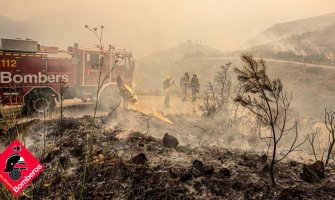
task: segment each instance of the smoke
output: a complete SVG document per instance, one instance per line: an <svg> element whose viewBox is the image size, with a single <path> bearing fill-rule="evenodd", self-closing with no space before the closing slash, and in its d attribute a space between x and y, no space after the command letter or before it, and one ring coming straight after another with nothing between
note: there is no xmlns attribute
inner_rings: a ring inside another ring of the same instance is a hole
<svg viewBox="0 0 335 200"><path fill-rule="evenodd" d="M16 6L23 3L18 1L2 2L2 14L15 20L21 20L14 25L21 27L23 31L8 35L5 28L2 35L14 38L20 37L25 38L29 37L39 41L43 44L61 46L65 48L75 42L83 44L94 44L83 28L84 23L93 26L106 25L105 43L117 44L132 47L137 58L148 54L166 49L182 41L189 39L199 40L217 49L226 50L238 47L268 27L275 23L313 16L333 11L334 2L322 0L326 3L321 4L315 0L307 2L301 0L293 2L288 0L282 1L246 1L242 0L230 1L213 0L209 2L200 0L192 1L179 1L175 0L164 3L152 0L118 1L105 1L101 0L96 2L75 0L70 2L61 1L45 3L40 0L35 0L24 6ZM282 8L279 13L278 7ZM300 3L304 4L302 8Z"/></svg>

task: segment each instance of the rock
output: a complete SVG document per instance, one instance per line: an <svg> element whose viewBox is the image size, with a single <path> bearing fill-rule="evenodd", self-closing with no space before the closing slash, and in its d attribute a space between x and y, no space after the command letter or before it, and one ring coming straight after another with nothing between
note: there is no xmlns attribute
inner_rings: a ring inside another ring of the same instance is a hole
<svg viewBox="0 0 335 200"><path fill-rule="evenodd" d="M247 187L251 189L252 189L252 191L256 192L260 192L264 187L264 184L260 182L252 182L248 184Z"/></svg>
<svg viewBox="0 0 335 200"><path fill-rule="evenodd" d="M221 196L214 199L228 199L228 198L222 198L223 196L227 197L229 196L225 196L228 194L231 187L231 183L228 182L224 180L214 179L209 179L208 182L208 188L211 193L216 196Z"/></svg>
<svg viewBox="0 0 335 200"><path fill-rule="evenodd" d="M138 147L143 147L146 146L142 143L138 143Z"/></svg>
<svg viewBox="0 0 335 200"><path fill-rule="evenodd" d="M141 153L132 158L132 162L136 164L145 164L148 160L146 156L144 155L146 154Z"/></svg>
<svg viewBox="0 0 335 200"><path fill-rule="evenodd" d="M204 166L203 175L207 176L210 176L214 174L214 167L211 165L206 165Z"/></svg>
<svg viewBox="0 0 335 200"><path fill-rule="evenodd" d="M164 136L162 142L163 140L163 146L166 147L171 148L175 148L177 147L179 143L177 139L178 138L173 137L175 136L169 135L167 132Z"/></svg>
<svg viewBox="0 0 335 200"><path fill-rule="evenodd" d="M196 159L193 163L193 164L191 168L191 174L196 178L202 176L210 176L214 174L214 167L210 165L204 165L201 161L197 160Z"/></svg>
<svg viewBox="0 0 335 200"><path fill-rule="evenodd" d="M320 187L317 188L317 190L319 194L322 193L334 194L335 192L335 183L332 181L328 180L328 181L323 183Z"/></svg>
<svg viewBox="0 0 335 200"><path fill-rule="evenodd" d="M60 147L54 147L51 151L52 154L55 155L59 154L60 152Z"/></svg>
<svg viewBox="0 0 335 200"><path fill-rule="evenodd" d="M59 156L60 150L60 148L59 147L55 147L53 148L48 152L43 155L42 159L41 159L43 163L47 163L51 162L54 158Z"/></svg>
<svg viewBox="0 0 335 200"><path fill-rule="evenodd" d="M185 172L181 173L180 179L182 183L183 182L190 180L192 178L192 174L189 172Z"/></svg>
<svg viewBox="0 0 335 200"><path fill-rule="evenodd" d="M65 156L61 156L59 160L59 161L63 168L67 167L67 165L68 167L70 163L70 159L69 158Z"/></svg>
<svg viewBox="0 0 335 200"><path fill-rule="evenodd" d="M105 160L105 156L102 154L100 154L99 153L98 158L100 161L104 161Z"/></svg>
<svg viewBox="0 0 335 200"><path fill-rule="evenodd" d="M103 152L103 148L99 146L97 147L95 147L93 151L93 155L102 154Z"/></svg>
<svg viewBox="0 0 335 200"><path fill-rule="evenodd" d="M81 157L85 152L85 148L82 147L84 146L78 145L77 146L73 146L70 150L70 154L75 157Z"/></svg>
<svg viewBox="0 0 335 200"><path fill-rule="evenodd" d="M155 149L152 144L148 144L146 148L147 148L148 151L152 151L155 150Z"/></svg>
<svg viewBox="0 0 335 200"><path fill-rule="evenodd" d="M219 162L220 160L222 164L223 162L223 161L232 157L233 155L233 153L229 151L228 151L222 155L221 154L218 158Z"/></svg>
<svg viewBox="0 0 335 200"><path fill-rule="evenodd" d="M299 163L295 161L290 161L290 166L293 166L294 167L299 165Z"/></svg>
<svg viewBox="0 0 335 200"><path fill-rule="evenodd" d="M105 160L105 156L103 154L99 154L97 158L96 157L96 162L101 165L104 164Z"/></svg>
<svg viewBox="0 0 335 200"><path fill-rule="evenodd" d="M270 172L271 168L270 164L265 164L262 169L262 173L263 171L265 173Z"/></svg>
<svg viewBox="0 0 335 200"><path fill-rule="evenodd" d="M257 167L257 163L253 160L240 160L238 163L239 165L251 168L253 168Z"/></svg>
<svg viewBox="0 0 335 200"><path fill-rule="evenodd" d="M231 170L227 168L224 167L220 169L217 175L219 179L220 177L222 179L231 177Z"/></svg>
<svg viewBox="0 0 335 200"><path fill-rule="evenodd" d="M202 193L204 189L203 190L203 186L201 182L202 181L195 181L195 184L194 182L193 187L195 190L196 191L199 193Z"/></svg>
<svg viewBox="0 0 335 200"><path fill-rule="evenodd" d="M250 160L246 162L245 165L246 166L252 168L256 168L257 167L257 163L253 160Z"/></svg>
<svg viewBox="0 0 335 200"><path fill-rule="evenodd" d="M177 178L178 177L176 169L174 167L170 167L169 170L169 172L172 178Z"/></svg>
<svg viewBox="0 0 335 200"><path fill-rule="evenodd" d="M322 179L325 178L325 170L324 163L321 161L316 161L316 162L310 165L303 164L303 171L300 175L301 178L305 181L310 183L314 183L318 182Z"/></svg>
<svg viewBox="0 0 335 200"><path fill-rule="evenodd" d="M196 159L193 163L191 170L191 172L194 177L198 177L203 175L204 167L203 163L201 161L197 160Z"/></svg>
<svg viewBox="0 0 335 200"><path fill-rule="evenodd" d="M158 153L156 154L163 154L165 152L164 148L157 148L156 152Z"/></svg>
<svg viewBox="0 0 335 200"><path fill-rule="evenodd" d="M42 158L42 160L41 158L42 163L47 163L51 162L53 158L52 157L51 153L45 153Z"/></svg>
<svg viewBox="0 0 335 200"><path fill-rule="evenodd" d="M233 153L230 151L228 151L224 154L227 156L233 156Z"/></svg>
<svg viewBox="0 0 335 200"><path fill-rule="evenodd" d="M282 190L280 194L278 199L280 200L295 199L303 199L303 194L304 196L305 192L299 189L293 188L286 188Z"/></svg>
<svg viewBox="0 0 335 200"><path fill-rule="evenodd" d="M72 145L72 141L70 140L67 140L63 141L63 142L62 146L65 147L70 147Z"/></svg>
<svg viewBox="0 0 335 200"><path fill-rule="evenodd" d="M178 149L179 152L182 152L188 155L191 155L193 153L193 149L191 149L190 145L186 145L188 146L179 146Z"/></svg>
<svg viewBox="0 0 335 200"><path fill-rule="evenodd" d="M153 169L150 168L146 166L142 165L139 165L129 173L133 173L129 176L133 177L133 183L137 184L150 183L152 181L152 177L154 173Z"/></svg>
<svg viewBox="0 0 335 200"><path fill-rule="evenodd" d="M246 189L246 185L242 182L238 180L237 180L232 184L232 188L237 191L241 191L245 189Z"/></svg>
<svg viewBox="0 0 335 200"><path fill-rule="evenodd" d="M264 154L259 158L259 162L263 163L267 163L266 162L268 158L268 156Z"/></svg>

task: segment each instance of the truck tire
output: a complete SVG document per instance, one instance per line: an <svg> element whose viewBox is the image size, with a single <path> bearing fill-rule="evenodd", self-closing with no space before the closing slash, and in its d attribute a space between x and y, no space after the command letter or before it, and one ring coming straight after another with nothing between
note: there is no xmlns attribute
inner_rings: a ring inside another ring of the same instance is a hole
<svg viewBox="0 0 335 200"><path fill-rule="evenodd" d="M39 92L38 93L34 93L30 94L26 97L25 104L26 110L28 114L41 114L45 112L49 112L53 110L55 107L55 100L53 96L49 93L45 93Z"/></svg>
<svg viewBox="0 0 335 200"><path fill-rule="evenodd" d="M121 96L117 88L118 87L107 87L103 89L99 96L99 107L102 111L103 110L109 111L110 109L114 109L118 107L120 105L121 101Z"/></svg>

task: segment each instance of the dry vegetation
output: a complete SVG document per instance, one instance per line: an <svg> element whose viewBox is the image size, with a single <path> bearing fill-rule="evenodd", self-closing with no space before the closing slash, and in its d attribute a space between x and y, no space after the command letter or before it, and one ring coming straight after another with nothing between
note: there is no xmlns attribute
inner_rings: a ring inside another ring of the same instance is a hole
<svg viewBox="0 0 335 200"><path fill-rule="evenodd" d="M168 148L161 139L148 136L134 130L129 132L126 137L120 137L126 131L123 125L124 118L120 116L132 116L132 120L140 119L140 113L120 110L117 118L111 118L107 121L97 120L94 128L95 136L93 144L93 151L88 163L87 180L82 197L84 199L242 199L308 199L317 196L321 199L330 199L334 193L335 181L327 175L335 173L333 166L326 170L327 177L313 184L303 181L299 176L304 163L294 161L279 163L276 168L276 176L277 186L273 188L270 177L269 168L272 159L267 156L239 150L233 150L219 146L195 148L181 145L174 148ZM26 189L19 199L78 199L81 195L80 189L81 181L80 177L83 173L85 153L85 135L91 131L92 117L87 116L80 118L65 118L62 124L57 120L36 120L18 125L0 138L4 145L8 145L10 141L11 131L17 128L28 133L24 140L26 145L41 161L46 167L45 171ZM46 152L42 153L39 145L43 144L44 127L47 127L46 142ZM157 127L165 124L157 119L152 119L152 126ZM59 133L61 127L63 137L62 150L60 150L59 141L62 137ZM6 189L2 188L2 193L6 193ZM11 195L7 194L7 198L12 199ZM1 196L3 200L6 196Z"/></svg>
<svg viewBox="0 0 335 200"><path fill-rule="evenodd" d="M74 112L69 108L61 109L61 113L48 114L33 120L27 118L2 131L0 137L2 150L20 133L19 138L25 145L47 168L25 191L19 199L315 199L331 199L335 194L335 181L333 177L335 170L332 155L332 150L334 143L334 112L326 110L324 114L324 125L327 129L326 135L329 139L327 143L319 142L318 138L326 136L324 132L317 131L307 135L298 128L298 122L294 117L294 111L290 111L291 96L284 92L282 82L267 73L266 63L245 54L243 58L245 68L236 69L239 82L233 78L237 75L229 69L240 64L228 63L220 67L214 75L208 97L201 106L202 116L191 114L153 115L145 114L139 110L119 109L97 114L96 106L88 107L94 110L95 116L72 117ZM2 185L0 191L0 199L13 199ZM296 150L309 154L309 158L297 158ZM89 111L79 111L80 115ZM326 154L326 164L322 163Z"/></svg>

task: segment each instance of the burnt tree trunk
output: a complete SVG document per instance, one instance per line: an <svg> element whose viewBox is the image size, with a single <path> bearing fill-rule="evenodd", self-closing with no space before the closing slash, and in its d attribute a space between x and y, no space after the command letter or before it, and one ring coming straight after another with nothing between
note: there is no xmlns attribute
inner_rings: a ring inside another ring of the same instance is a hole
<svg viewBox="0 0 335 200"><path fill-rule="evenodd" d="M275 137L274 138L274 143L272 157L270 168L271 181L273 186L277 186L276 185L274 174L275 161L276 151L276 147L277 143Z"/></svg>
<svg viewBox="0 0 335 200"><path fill-rule="evenodd" d="M333 139L330 145L328 150L327 157L326 161L325 166L327 166L330 158L333 147L335 143L335 142Z"/></svg>

